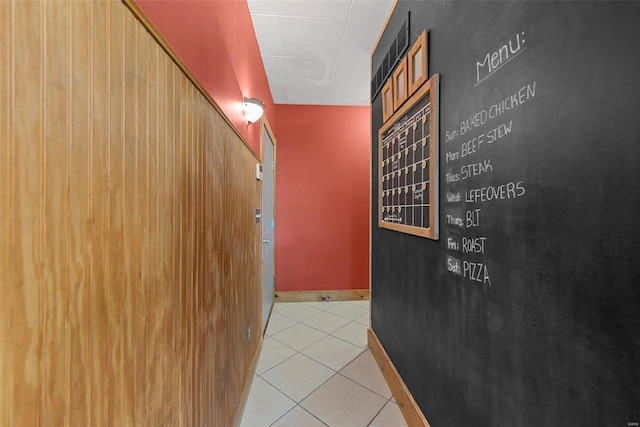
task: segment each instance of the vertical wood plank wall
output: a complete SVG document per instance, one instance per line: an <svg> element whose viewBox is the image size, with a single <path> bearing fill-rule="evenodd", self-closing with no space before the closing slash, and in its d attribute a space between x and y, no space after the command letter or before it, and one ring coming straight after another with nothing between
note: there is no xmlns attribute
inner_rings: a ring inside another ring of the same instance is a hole
<svg viewBox="0 0 640 427"><path fill-rule="evenodd" d="M261 205L261 188L254 176L256 160L230 126L122 3L108 1L0 2L0 272L0 425L233 425L261 335L261 229L252 216Z"/></svg>

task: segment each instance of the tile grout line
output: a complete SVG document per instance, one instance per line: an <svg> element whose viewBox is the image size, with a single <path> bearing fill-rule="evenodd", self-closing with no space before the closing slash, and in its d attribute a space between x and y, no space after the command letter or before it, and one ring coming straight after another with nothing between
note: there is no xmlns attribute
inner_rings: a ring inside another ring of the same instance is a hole
<svg viewBox="0 0 640 427"><path fill-rule="evenodd" d="M285 417L297 407L317 420L322 424L328 426L324 421L300 404L338 375L354 384L367 390L385 401L380 408L366 425L369 426L380 414L393 398L393 394L388 398L367 386L349 377L342 372L345 368L371 350L368 345L362 346L333 334L353 323L358 327L370 327L358 321L361 317L368 314L369 309L352 319L329 311L327 311L341 303L347 303L355 307L365 308L358 304L354 304L350 301L342 301L323 309L301 302L308 307L319 311L301 320L295 319L275 310L273 312L294 323L270 335L265 332L265 338L269 338L294 352L266 370L254 376L259 378L294 403L294 406L283 413L268 426L272 426ZM298 354L328 369L332 372L331 376L323 381L303 397L298 400L291 397L263 376L284 363L290 360ZM336 369L308 355L303 352L330 336L356 348L360 351L340 368ZM294 348L274 336L297 325L301 325L312 329L325 335L324 336L299 350ZM325 312L348 322L329 333L306 323L310 319Z"/></svg>

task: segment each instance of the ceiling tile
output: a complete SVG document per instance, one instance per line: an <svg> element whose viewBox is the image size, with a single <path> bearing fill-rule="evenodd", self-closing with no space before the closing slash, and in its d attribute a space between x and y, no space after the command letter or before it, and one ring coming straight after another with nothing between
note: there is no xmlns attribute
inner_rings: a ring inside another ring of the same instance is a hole
<svg viewBox="0 0 640 427"><path fill-rule="evenodd" d="M333 58L337 57L338 50L342 42L346 21L343 19L328 19L296 18L282 17L280 20L280 27L282 38L283 56L300 57Z"/></svg>
<svg viewBox="0 0 640 427"><path fill-rule="evenodd" d="M303 84L330 85L334 77L336 66L336 60L332 59L306 58L286 58L286 69L288 77L288 83L295 84Z"/></svg>
<svg viewBox="0 0 640 427"><path fill-rule="evenodd" d="M379 31L384 23L394 3L394 0L353 0L351 7L351 11L350 16L354 18L368 20L370 21L371 26ZM376 39L378 35L376 34Z"/></svg>
<svg viewBox="0 0 640 427"><path fill-rule="evenodd" d="M330 86L326 85L288 85L290 104L319 105L326 105Z"/></svg>
<svg viewBox="0 0 640 427"><path fill-rule="evenodd" d="M347 18L351 4L351 0L333 0L329 1L323 0L278 0L278 7L280 16L306 17L339 18Z"/></svg>
<svg viewBox="0 0 640 427"><path fill-rule="evenodd" d="M276 16L254 15L252 18L254 29L259 46L261 55L272 55L276 56L281 55L283 47L279 27L279 20Z"/></svg>
<svg viewBox="0 0 640 427"><path fill-rule="evenodd" d="M395 0L247 0L254 24L255 31L273 98L275 103L322 105L368 105L370 101L370 54Z"/></svg>
<svg viewBox="0 0 640 427"><path fill-rule="evenodd" d="M334 80L335 84L345 85L352 84L361 84L370 80L370 66L368 58L363 59L339 59L337 62L337 66Z"/></svg>
<svg viewBox="0 0 640 427"><path fill-rule="evenodd" d="M267 56L263 56L263 62L269 83L272 84L284 84L288 83L287 74L287 59L283 57Z"/></svg>
<svg viewBox="0 0 640 427"><path fill-rule="evenodd" d="M339 53L339 57L344 58L352 58L365 56L369 58L374 45L377 40L377 35L371 29L372 25L369 21L362 19L350 19L347 24L345 32L344 40Z"/></svg>
<svg viewBox="0 0 640 427"><path fill-rule="evenodd" d="M333 85L331 88L330 94L328 98L327 104L332 105L368 105L369 89L367 82L363 85Z"/></svg>
<svg viewBox="0 0 640 427"><path fill-rule="evenodd" d="M288 85L278 84L270 84L271 93L275 104L289 104L290 100L288 92Z"/></svg>
<svg viewBox="0 0 640 427"><path fill-rule="evenodd" d="M247 2L249 7L250 13L253 15L259 14L274 15L278 15L278 9L277 0L248 0Z"/></svg>

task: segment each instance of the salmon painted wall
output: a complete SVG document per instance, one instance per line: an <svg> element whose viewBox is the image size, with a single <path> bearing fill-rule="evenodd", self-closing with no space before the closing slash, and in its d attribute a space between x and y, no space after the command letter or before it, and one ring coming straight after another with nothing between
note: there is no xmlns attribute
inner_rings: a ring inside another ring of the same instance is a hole
<svg viewBox="0 0 640 427"><path fill-rule="evenodd" d="M370 107L322 106L276 105L277 136L276 208L276 291L291 291L369 289L369 267Z"/></svg>
<svg viewBox="0 0 640 427"><path fill-rule="evenodd" d="M136 3L202 86L211 96L258 156L261 157L260 140L260 126L255 125L247 126L240 105L243 95L260 99L265 102L265 113L272 127L276 126L273 102L247 4L245 0L191 1L187 0L135 0Z"/></svg>

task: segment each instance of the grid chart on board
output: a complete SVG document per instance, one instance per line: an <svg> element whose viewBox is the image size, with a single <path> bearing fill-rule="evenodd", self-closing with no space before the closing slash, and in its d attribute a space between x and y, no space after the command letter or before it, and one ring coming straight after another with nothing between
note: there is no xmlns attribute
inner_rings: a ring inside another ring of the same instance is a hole
<svg viewBox="0 0 640 427"><path fill-rule="evenodd" d="M380 164L381 176L381 217L383 222L400 224L410 226L425 228L429 228L430 172L430 118L431 104L427 103L418 109L410 112L404 119L397 123L382 135Z"/></svg>

